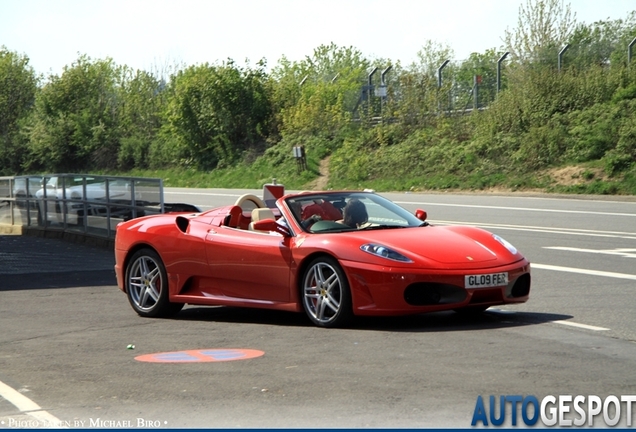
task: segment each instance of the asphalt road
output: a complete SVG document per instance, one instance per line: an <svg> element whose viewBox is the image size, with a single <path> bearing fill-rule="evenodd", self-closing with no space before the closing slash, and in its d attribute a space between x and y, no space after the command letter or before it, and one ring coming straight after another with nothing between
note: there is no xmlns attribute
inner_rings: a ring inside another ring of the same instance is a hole
<svg viewBox="0 0 636 432"><path fill-rule="evenodd" d="M411 210L424 208L433 224L475 224L501 235L516 246L533 264L531 300L523 305L490 310L479 318L464 318L450 312L399 318L358 319L350 329L315 329L302 314L242 309L187 307L173 319L141 319L130 309L126 297L115 287L112 251L43 238L0 236L0 427L68 426L73 427L350 427L470 427L478 396L533 395L540 400L547 395L599 395L636 395L636 295L636 204L635 200L440 194L382 194ZM253 349L265 354L249 360L202 363L149 363L134 360L138 355L199 349ZM165 190L165 201L194 203L205 209L233 202L241 193L258 191L170 189ZM577 417L572 411L563 415L566 421ZM594 425L604 425L600 415ZM505 425L510 425L511 416L508 412Z"/></svg>

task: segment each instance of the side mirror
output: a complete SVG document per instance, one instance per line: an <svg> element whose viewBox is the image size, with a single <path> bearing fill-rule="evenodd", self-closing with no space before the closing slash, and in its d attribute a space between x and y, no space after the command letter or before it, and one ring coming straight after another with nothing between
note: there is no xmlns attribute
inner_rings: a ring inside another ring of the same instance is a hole
<svg viewBox="0 0 636 432"><path fill-rule="evenodd" d="M427 217L427 212L421 209L417 209L415 213L415 215L418 219L422 221L426 221Z"/></svg>
<svg viewBox="0 0 636 432"><path fill-rule="evenodd" d="M254 230L261 231L272 231L277 232L286 237L290 237L291 233L287 227L278 223L272 219L265 219L258 221L254 222L253 225Z"/></svg>

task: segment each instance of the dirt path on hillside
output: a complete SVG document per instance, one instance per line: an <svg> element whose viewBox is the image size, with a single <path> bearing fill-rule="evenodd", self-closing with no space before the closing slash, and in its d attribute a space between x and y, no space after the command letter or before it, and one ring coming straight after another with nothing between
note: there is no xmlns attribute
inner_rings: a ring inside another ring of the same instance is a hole
<svg viewBox="0 0 636 432"><path fill-rule="evenodd" d="M319 168L319 174L318 178L311 182L308 186L309 190L326 190L329 178L329 169L330 155L320 161Z"/></svg>

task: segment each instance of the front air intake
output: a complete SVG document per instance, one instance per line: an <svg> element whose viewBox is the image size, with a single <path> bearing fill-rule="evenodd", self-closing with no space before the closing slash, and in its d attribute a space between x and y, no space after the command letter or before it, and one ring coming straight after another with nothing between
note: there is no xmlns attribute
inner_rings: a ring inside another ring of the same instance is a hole
<svg viewBox="0 0 636 432"><path fill-rule="evenodd" d="M458 303L462 302L466 296L466 291L462 288L454 285L438 283L427 283L422 282L409 285L404 292L404 298L407 303L414 306L423 306Z"/></svg>
<svg viewBox="0 0 636 432"><path fill-rule="evenodd" d="M510 297L523 297L528 295L530 290L531 280L530 275L531 274L527 273L520 276L515 282L511 290Z"/></svg>

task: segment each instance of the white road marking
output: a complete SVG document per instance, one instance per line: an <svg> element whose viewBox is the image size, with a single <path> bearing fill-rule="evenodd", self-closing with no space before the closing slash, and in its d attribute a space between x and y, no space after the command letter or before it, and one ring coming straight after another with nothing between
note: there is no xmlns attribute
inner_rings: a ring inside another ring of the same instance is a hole
<svg viewBox="0 0 636 432"><path fill-rule="evenodd" d="M554 246L552 247L542 247L545 249L559 250L577 252L599 254L612 255L621 256L627 258L636 258L636 249L630 249L624 248L608 250L600 250L579 248Z"/></svg>
<svg viewBox="0 0 636 432"><path fill-rule="evenodd" d="M517 207L495 206L461 204L439 203L421 202L395 201L398 204L407 204L412 205L414 204L426 206L445 206L452 207L473 208L494 209L498 210L538 212L557 213L579 214L592 215L615 216L621 216L636 217L636 213L623 213L603 212L576 210L565 210L553 209L531 208Z"/></svg>
<svg viewBox="0 0 636 432"><path fill-rule="evenodd" d="M41 408L40 406L22 394L0 381L0 396L18 408L21 412L30 416L38 420L46 425L58 425L63 423L54 416Z"/></svg>
<svg viewBox="0 0 636 432"><path fill-rule="evenodd" d="M539 269L557 271L574 273L590 275L596 276L616 278L619 279L636 280L636 275L612 272L592 270L588 269L576 268L559 266L542 264L535 263L531 263L531 269Z"/></svg>
<svg viewBox="0 0 636 432"><path fill-rule="evenodd" d="M595 331L608 331L611 329L600 327L594 326L563 320L558 320L556 321L552 321L553 323L563 325L579 328Z"/></svg>

